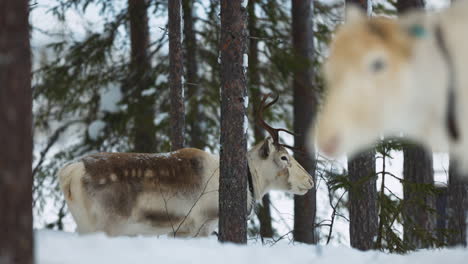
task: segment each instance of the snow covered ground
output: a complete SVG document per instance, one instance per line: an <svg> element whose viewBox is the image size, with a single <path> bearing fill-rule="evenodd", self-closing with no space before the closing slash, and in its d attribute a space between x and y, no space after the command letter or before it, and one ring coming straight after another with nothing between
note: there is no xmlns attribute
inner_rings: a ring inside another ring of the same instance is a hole
<svg viewBox="0 0 468 264"><path fill-rule="evenodd" d="M230 244L221 244L216 241L215 237L203 239L178 239L139 237L128 238L130 237L109 238L101 234L86 236L80 236L71 233L41 230L36 232L36 255L38 264L103 264L110 263L114 264L135 263L179 263L204 264L217 263L221 264L258 263L278 264L291 263L297 264L304 263L335 264L339 263L354 264L378 263L383 264L417 263L432 264L441 263L448 264L467 263L468 255L468 249L423 250L406 255L387 254L375 251L371 252L362 252L342 246L312 246L300 244L293 244L286 240L281 241L271 246L264 246L257 244L246 246L241 246Z"/></svg>

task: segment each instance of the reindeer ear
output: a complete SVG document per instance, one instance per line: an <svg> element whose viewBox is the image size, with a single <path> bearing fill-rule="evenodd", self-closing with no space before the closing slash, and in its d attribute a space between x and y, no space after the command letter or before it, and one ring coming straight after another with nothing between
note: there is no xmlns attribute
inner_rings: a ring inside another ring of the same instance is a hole
<svg viewBox="0 0 468 264"><path fill-rule="evenodd" d="M350 5L346 7L345 16L345 21L348 22L346 23L359 21L363 19L366 19L366 15L358 6L351 4Z"/></svg>
<svg viewBox="0 0 468 264"><path fill-rule="evenodd" d="M270 140L268 137L266 140L265 138L263 145L260 147L259 152L259 156L263 159L267 159L270 153Z"/></svg>

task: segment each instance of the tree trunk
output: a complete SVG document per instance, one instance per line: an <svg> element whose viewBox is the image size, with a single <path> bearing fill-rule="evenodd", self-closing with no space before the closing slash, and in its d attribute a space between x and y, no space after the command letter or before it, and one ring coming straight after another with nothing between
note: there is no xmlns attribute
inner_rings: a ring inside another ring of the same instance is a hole
<svg viewBox="0 0 468 264"><path fill-rule="evenodd" d="M184 147L184 128L185 124L184 109L184 103L182 82L183 66L183 60L181 44L181 16L180 12L181 6L181 0L169 0L168 4L169 20L169 46L170 68L170 96L171 104L170 108L171 120L171 149L176 150Z"/></svg>
<svg viewBox="0 0 468 264"><path fill-rule="evenodd" d="M457 171L456 162L450 159L449 172L448 197L448 210L447 214L448 222L448 230L450 234L447 240L447 244L450 246L467 246L466 233L467 224L466 223L466 213L467 209L465 205L467 201L467 184L468 186L467 178L462 175Z"/></svg>
<svg viewBox="0 0 468 264"><path fill-rule="evenodd" d="M377 193L376 184L375 152L373 150L361 153L348 162L348 170L350 181L353 185L349 192L349 208L350 230L350 241L352 247L362 250L369 250L374 248L374 239L377 235L378 225Z"/></svg>
<svg viewBox="0 0 468 264"><path fill-rule="evenodd" d="M434 177L432 157L432 153L429 153L421 147L417 146L405 146L404 151L403 175L405 180L403 184L403 189L405 205L404 209L402 213L404 224L404 240L416 248L426 248L432 246L427 239L419 234L433 232L435 228L436 215L430 211L435 209L435 197L427 192L429 191L423 186L432 187L434 183Z"/></svg>
<svg viewBox="0 0 468 264"><path fill-rule="evenodd" d="M303 67L293 73L294 130L298 134L295 138L295 147L302 149L306 149L306 133L311 123L315 120L318 98L317 90L314 83L314 72L312 69L312 64L314 53L312 20L313 16L312 12L313 8L311 0L292 0L292 30L293 50L295 58L302 61ZM295 241L311 244L317 242L315 235L316 195L316 191L314 187L308 193L303 196L294 196L294 231L293 233ZM298 162L313 176L315 182L315 174L316 164L314 155L310 151L305 154L294 155Z"/></svg>
<svg viewBox="0 0 468 264"><path fill-rule="evenodd" d="M352 158L348 159L348 173L353 187L349 191L349 205L350 227L350 242L352 247L362 250L371 250L374 246L373 238L377 235L378 225L378 220L377 197L376 180L375 153L374 149L360 154ZM368 0L346 0L346 4L355 4L367 12L368 8Z"/></svg>
<svg viewBox="0 0 468 264"><path fill-rule="evenodd" d="M427 194L427 192L421 191L421 186L426 185L433 185L434 181L433 164L432 153L425 150L422 146L415 145L413 146L406 146L403 148L404 156L404 168L403 173L405 180L403 184L405 204L408 205L403 209L404 229L404 240L410 243L413 247L420 248L431 246L426 239L422 238L418 233L425 232L433 232L435 228L435 215L427 208L435 209L435 197ZM412 9L424 8L424 0L397 0L397 10L400 14Z"/></svg>
<svg viewBox="0 0 468 264"><path fill-rule="evenodd" d="M133 134L134 140L134 151L139 152L155 152L157 147L155 133L156 135L156 127L154 123L155 114L154 111L154 102L151 97L142 95L142 91L149 88L152 84L149 74L151 67L149 51L149 32L148 27L147 4L147 0L128 0L128 4L130 25L131 51L131 73L129 86L131 90L130 95L132 99L131 106L131 113L135 119L134 130Z"/></svg>
<svg viewBox="0 0 468 264"><path fill-rule="evenodd" d="M446 241L444 233L447 228L447 204L448 196L447 187L438 187L438 192L436 198L436 228L437 240L439 241L440 245L443 245Z"/></svg>
<svg viewBox="0 0 468 264"><path fill-rule="evenodd" d="M28 13L29 9L28 0L5 0L0 2L0 143L1 147L0 153L0 263L5 264L28 264L33 263L32 201L32 115L31 72Z"/></svg>
<svg viewBox="0 0 468 264"><path fill-rule="evenodd" d="M245 29L245 10L242 6L242 0L221 0L221 41L220 45L221 53L221 132L219 204L219 240L223 242L247 243L247 172L248 168L247 163L246 133L245 120L247 119L245 106L247 98L246 84L243 65L243 58L246 40Z"/></svg>
<svg viewBox="0 0 468 264"><path fill-rule="evenodd" d="M199 83L198 74L197 49L196 33L194 29L194 16L193 5L195 1L191 0L182 0L184 25L184 45L185 55L186 83L188 107L187 122L190 132L190 146L195 148L204 149L206 145L205 139L200 123L205 122L205 118L199 107L201 103L202 87Z"/></svg>
<svg viewBox="0 0 468 264"><path fill-rule="evenodd" d="M400 14L408 11L412 9L415 9L424 8L424 0L398 0L396 4L397 10Z"/></svg>
<svg viewBox="0 0 468 264"><path fill-rule="evenodd" d="M345 0L346 4L346 5L351 4L356 5L361 8L367 13L368 7L368 0Z"/></svg>
<svg viewBox="0 0 468 264"><path fill-rule="evenodd" d="M259 62L258 55L258 40L254 38L249 38L248 80L250 92L250 104L254 107L251 107L251 116L253 117L254 137L255 142L257 143L264 139L263 129L258 124L257 116L255 111L257 111L259 107L259 102L261 101L260 86L260 77L258 67ZM273 237L273 232L270 208L270 201L269 194L266 194L262 199L262 205L259 206L257 214L260 224L260 234L261 238L269 238ZM255 7L258 0L249 0L248 7L248 30L250 36L258 36L257 23L257 17L255 11Z"/></svg>

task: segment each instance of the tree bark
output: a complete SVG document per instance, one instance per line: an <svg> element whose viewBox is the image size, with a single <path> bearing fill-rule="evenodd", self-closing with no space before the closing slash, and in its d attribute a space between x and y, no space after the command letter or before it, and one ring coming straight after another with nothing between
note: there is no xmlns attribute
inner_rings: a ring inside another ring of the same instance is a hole
<svg viewBox="0 0 468 264"><path fill-rule="evenodd" d="M449 170L448 198L448 207L447 214L448 224L447 228L450 234L447 240L447 244L450 246L467 246L466 233L467 224L466 223L466 210L467 212L466 203L468 198L467 189L468 184L467 177L465 177L458 172L456 162L450 159Z"/></svg>
<svg viewBox="0 0 468 264"><path fill-rule="evenodd" d="M199 107L201 103L201 99L203 88L199 83L198 72L197 47L196 33L194 27L194 23L195 23L193 7L195 1L191 0L182 0L184 25L184 48L185 54L186 86L188 106L187 117L187 124L189 129L190 139L190 146L195 148L204 149L206 146L205 138L200 124L206 122L205 117Z"/></svg>
<svg viewBox="0 0 468 264"><path fill-rule="evenodd" d="M352 247L362 250L371 250L374 246L373 238L377 235L378 225L378 218L376 182L375 153L374 149L360 154L352 158L348 159L348 171L351 183L354 185L349 191L349 204L350 226L350 242ZM346 0L346 4L354 4L361 8L367 13L368 8L368 0Z"/></svg>
<svg viewBox="0 0 468 264"><path fill-rule="evenodd" d="M314 50L312 25L313 7L311 0L292 0L292 40L294 56L298 59L303 61L303 67L293 73L294 131L299 134L295 136L295 147L302 149L306 149L306 132L312 122L314 122L317 108L318 96L318 92L314 83L314 73L312 66ZM316 190L313 188L303 196L294 196L294 231L293 233L295 241L311 244L317 242L315 235L316 197ZM315 182L315 174L316 164L314 155L310 151L305 154L294 155L298 162L313 176Z"/></svg>
<svg viewBox="0 0 468 264"><path fill-rule="evenodd" d="M447 214L448 194L447 187L438 187L438 192L436 196L436 229L437 239L442 246L446 241L446 238L444 234L447 229Z"/></svg>
<svg viewBox="0 0 468 264"><path fill-rule="evenodd" d="M403 173L405 180L403 184L405 205L403 212L404 228L404 240L417 248L422 248L431 246L427 239L423 239L418 233L425 232L433 232L435 228L435 215L427 208L435 209L435 197L421 190L418 186L429 185L434 185L433 161L431 152L427 152L422 146L418 145L406 146L403 148L404 156L404 166ZM397 11L401 14L411 9L417 9L424 8L424 0L397 0Z"/></svg>
<svg viewBox="0 0 468 264"><path fill-rule="evenodd" d="M372 150L361 153L348 162L348 170L350 181L353 185L349 192L350 241L352 247L362 250L369 250L374 248L374 238L376 237L378 228L378 219L377 196L376 182L375 151Z"/></svg>
<svg viewBox="0 0 468 264"><path fill-rule="evenodd" d="M223 242L246 243L247 239L247 173L248 169L246 155L247 151L246 142L246 129L245 125L246 115L245 100L247 100L246 82L244 74L243 59L246 41L245 28L245 10L242 6L242 0L221 0L221 41L220 46L221 54L221 136L219 206L219 240Z"/></svg>
<svg viewBox="0 0 468 264"><path fill-rule="evenodd" d="M0 135L0 185L0 263L5 264L28 264L33 263L32 201L32 116L31 71L28 15L29 9L28 0L5 0L0 2Z"/></svg>
<svg viewBox="0 0 468 264"><path fill-rule="evenodd" d="M258 53L258 40L255 38L249 38L248 80L250 93L250 105L252 105L251 110L251 115L253 118L254 138L255 142L259 142L264 139L264 133L262 128L258 124L256 112L258 110L261 99L260 88L260 77L258 68L259 64ZM262 199L262 205L259 206L257 213L260 224L260 234L261 238L269 238L273 237L273 231L270 207L270 201L269 194L266 194ZM255 11L256 4L259 0L249 0L248 5L248 30L250 36L258 36L257 23L257 17Z"/></svg>
<svg viewBox="0 0 468 264"><path fill-rule="evenodd" d="M435 209L435 196L428 194L428 190L424 186L430 187L434 185L432 154L421 147L417 146L405 146L404 151L403 175L405 180L403 184L403 189L405 206L402 213L404 224L404 240L416 248L426 248L432 246L427 239L418 234L430 232L434 232L436 221L436 215L430 211Z"/></svg>
<svg viewBox="0 0 468 264"><path fill-rule="evenodd" d="M150 97L141 95L143 91L152 85L149 70L151 67L149 51L149 35L147 9L147 0L128 0L128 4L130 25L131 51L131 60L130 64L131 72L130 81L129 85L131 89L130 95L132 99L131 104L132 114L135 122L133 134L134 140L134 151L139 152L155 152L157 147L156 136L156 127L154 123L155 114L154 111L154 103Z"/></svg>
<svg viewBox="0 0 468 264"><path fill-rule="evenodd" d="M181 16L180 12L181 8L181 0L169 0L168 4L169 22L169 46L170 68L170 96L171 104L170 108L171 120L171 149L174 150L180 149L184 147L184 129L185 125L184 106L184 100L182 83L183 67L183 59L181 43Z"/></svg>

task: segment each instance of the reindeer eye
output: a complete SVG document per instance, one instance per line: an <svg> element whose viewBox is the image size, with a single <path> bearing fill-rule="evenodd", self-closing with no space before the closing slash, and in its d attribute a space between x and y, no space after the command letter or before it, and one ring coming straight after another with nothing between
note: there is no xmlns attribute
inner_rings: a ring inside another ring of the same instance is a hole
<svg viewBox="0 0 468 264"><path fill-rule="evenodd" d="M287 161L288 160L286 156L282 156L281 159L282 160Z"/></svg>
<svg viewBox="0 0 468 264"><path fill-rule="evenodd" d="M385 69L386 65L385 61L381 58L376 58L378 59L373 60L371 64L371 70L373 73L377 73Z"/></svg>

